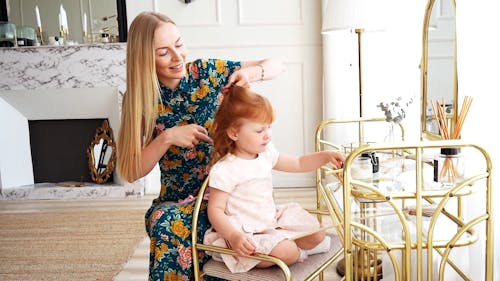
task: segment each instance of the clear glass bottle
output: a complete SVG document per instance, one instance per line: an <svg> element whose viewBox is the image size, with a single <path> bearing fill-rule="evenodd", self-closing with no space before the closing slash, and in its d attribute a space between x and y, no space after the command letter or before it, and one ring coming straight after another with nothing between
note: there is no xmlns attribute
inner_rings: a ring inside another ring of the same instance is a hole
<svg viewBox="0 0 500 281"><path fill-rule="evenodd" d="M367 181L371 181L373 176L371 159L369 157L359 156L352 162L351 175L353 179Z"/></svg>
<svg viewBox="0 0 500 281"><path fill-rule="evenodd" d="M17 47L17 30L16 25L10 22L0 22L0 47Z"/></svg>
<svg viewBox="0 0 500 281"><path fill-rule="evenodd" d="M374 178L378 177L379 167L379 159L375 152L366 152L368 153L363 153L352 162L352 167L351 171L353 179L362 180L371 182Z"/></svg>
<svg viewBox="0 0 500 281"><path fill-rule="evenodd" d="M464 178L465 166L463 154L459 153L458 148L442 148L439 154L435 156L434 163L434 181L441 184L445 186L451 186L456 183L461 182Z"/></svg>

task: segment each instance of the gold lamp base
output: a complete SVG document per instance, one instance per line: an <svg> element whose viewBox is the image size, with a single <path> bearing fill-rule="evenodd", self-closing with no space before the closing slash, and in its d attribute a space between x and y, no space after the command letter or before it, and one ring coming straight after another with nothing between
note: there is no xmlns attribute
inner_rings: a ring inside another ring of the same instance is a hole
<svg viewBox="0 0 500 281"><path fill-rule="evenodd" d="M352 273L355 280L365 280L369 281L380 280L383 278L382 259L375 259L371 255L369 263L363 262L356 267L355 267L353 261L353 268L355 272ZM345 261L343 257L336 265L336 270L339 275L343 277L345 276ZM369 264L371 266L362 266Z"/></svg>

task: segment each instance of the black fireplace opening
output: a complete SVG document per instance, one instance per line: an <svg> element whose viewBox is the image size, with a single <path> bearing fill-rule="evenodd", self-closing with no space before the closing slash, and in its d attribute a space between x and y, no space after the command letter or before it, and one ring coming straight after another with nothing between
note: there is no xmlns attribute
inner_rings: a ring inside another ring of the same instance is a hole
<svg viewBox="0 0 500 281"><path fill-rule="evenodd" d="M61 120L30 120L29 125L30 143L33 167L34 183L57 183L70 181L77 182L92 182L88 164L87 150L93 139L97 128L100 127L105 119L65 119ZM110 182L114 178L111 175Z"/></svg>

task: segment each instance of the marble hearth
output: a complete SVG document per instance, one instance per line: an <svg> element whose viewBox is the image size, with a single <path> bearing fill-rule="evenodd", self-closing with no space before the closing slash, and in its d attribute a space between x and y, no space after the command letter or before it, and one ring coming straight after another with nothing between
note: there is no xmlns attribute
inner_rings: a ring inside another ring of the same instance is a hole
<svg viewBox="0 0 500 281"><path fill-rule="evenodd" d="M0 48L0 131L5 132L0 135L0 199L8 200L27 199L62 199L139 197L144 194L147 178L133 183L126 183L115 175L112 183L100 185L86 182L83 187L62 187L54 183L34 183L31 159L28 120L107 118L116 136L120 125L119 108L125 87L125 43L112 44L84 45L75 46L4 48Z"/></svg>
<svg viewBox="0 0 500 281"><path fill-rule="evenodd" d="M126 186L119 184L98 184L86 182L83 187L62 187L52 183L39 183L15 187L1 192L0 196L0 200L43 200L66 199L85 199L108 198L139 198L144 194L142 189L136 184L127 184Z"/></svg>

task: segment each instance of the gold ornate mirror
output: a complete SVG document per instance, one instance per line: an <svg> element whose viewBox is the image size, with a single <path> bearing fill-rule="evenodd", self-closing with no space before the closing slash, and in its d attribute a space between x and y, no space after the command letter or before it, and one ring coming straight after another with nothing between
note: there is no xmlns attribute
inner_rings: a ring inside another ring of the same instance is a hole
<svg viewBox="0 0 500 281"><path fill-rule="evenodd" d="M422 63L421 64L422 86L421 127L421 138L426 139L441 139L431 104L432 102L439 101L445 108L450 126L454 126L457 116L458 108L457 95L457 86L456 33L455 9L456 5L455 0L429 0L427 4L423 27Z"/></svg>
<svg viewBox="0 0 500 281"><path fill-rule="evenodd" d="M99 184L107 182L113 171L115 166L116 156L116 145L113 139L113 134L111 129L107 120L104 120L101 126L97 128L92 141L87 150L88 164L91 176L93 181Z"/></svg>

